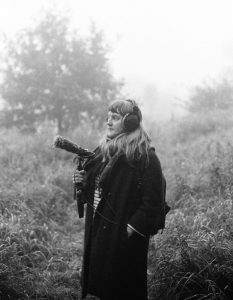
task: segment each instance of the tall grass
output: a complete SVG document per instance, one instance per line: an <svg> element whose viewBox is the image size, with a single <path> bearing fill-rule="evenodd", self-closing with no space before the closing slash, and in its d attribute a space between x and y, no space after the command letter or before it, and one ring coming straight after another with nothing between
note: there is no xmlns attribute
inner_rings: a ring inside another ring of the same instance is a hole
<svg viewBox="0 0 233 300"><path fill-rule="evenodd" d="M225 299L231 299L233 295L233 218L232 206L233 186L233 158L232 123L231 118L217 115L207 117L199 123L196 116L180 121L168 123L163 129L153 123L150 130L167 179L167 200L172 208L166 219L166 228L163 233L152 237L150 243L148 273L150 299L170 300ZM80 299L79 274L81 263L83 232L83 220L78 219L76 205L73 199L73 188L71 177L75 167L72 161L73 155L52 147L55 131L48 126L42 126L37 134L21 134L18 129L0 132L0 287L0 299ZM66 137L91 150L97 145L100 137L99 130L82 126L71 132L67 133ZM209 125L215 117L217 126Z"/></svg>
<svg viewBox="0 0 233 300"><path fill-rule="evenodd" d="M149 258L150 274L150 291L151 299L233 299L233 214L232 207L233 185L233 162L232 119L227 118L220 120L216 119L216 124L223 124L208 133L202 129L207 126L201 125L192 130L192 122L197 123L197 116L189 119L189 127L185 126L187 119L182 123L172 123L173 127L165 138L170 139L170 147L166 148L165 154L161 151L162 157L166 156L163 161L168 185L168 200L172 208L167 218L166 227L163 235L157 235L152 239ZM185 139L180 139L180 131L187 135ZM204 122L209 123L208 115ZM165 141L169 146L169 140ZM221 114L217 117L222 118Z"/></svg>
<svg viewBox="0 0 233 300"><path fill-rule="evenodd" d="M0 212L0 299L79 299L79 271L81 264L82 243L83 235L83 220L78 219L76 205L73 199L73 185L71 181L71 176L75 168L72 154L66 153L52 147L53 140L55 134L53 128L44 127L42 126L37 134L31 135L22 134L16 129L6 131L2 130L0 134ZM85 128L79 128L68 136L81 145L93 147L92 143L97 143L98 134L92 130L88 132ZM82 138L77 140L83 132Z"/></svg>

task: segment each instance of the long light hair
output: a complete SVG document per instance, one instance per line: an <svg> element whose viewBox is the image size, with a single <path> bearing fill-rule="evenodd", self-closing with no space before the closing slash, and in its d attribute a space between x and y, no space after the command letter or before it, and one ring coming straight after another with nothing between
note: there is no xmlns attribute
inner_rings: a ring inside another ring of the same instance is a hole
<svg viewBox="0 0 233 300"><path fill-rule="evenodd" d="M133 113L136 105L137 111L140 120L140 124L134 131L128 132L124 132L118 135L112 139L107 139L103 140L100 146L102 153L103 157L103 161L108 161L114 155L116 155L123 151L128 161L130 164L133 160L138 159L144 154L146 155L146 162L148 162L148 151L151 143L151 139L144 129L141 123L142 116L141 112L139 108L134 100L116 100L109 105L108 111L119 114L124 117L127 114Z"/></svg>

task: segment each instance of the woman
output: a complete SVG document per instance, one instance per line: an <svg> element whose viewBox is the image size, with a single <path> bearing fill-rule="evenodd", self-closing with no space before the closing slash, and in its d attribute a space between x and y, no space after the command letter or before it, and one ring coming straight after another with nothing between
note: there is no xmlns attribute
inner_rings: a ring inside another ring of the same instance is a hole
<svg viewBox="0 0 233 300"><path fill-rule="evenodd" d="M82 298L89 294L94 295L103 300L126 300L147 300L147 259L149 236L156 233L160 229L161 216L164 206L164 181L159 160L150 144L151 140L141 125L142 118L141 111L134 100L117 100L110 105L107 118L107 137L95 151L95 155L85 163L84 171L76 171L73 177L74 182L83 184L83 200L87 203L85 225L84 252L82 274Z"/></svg>

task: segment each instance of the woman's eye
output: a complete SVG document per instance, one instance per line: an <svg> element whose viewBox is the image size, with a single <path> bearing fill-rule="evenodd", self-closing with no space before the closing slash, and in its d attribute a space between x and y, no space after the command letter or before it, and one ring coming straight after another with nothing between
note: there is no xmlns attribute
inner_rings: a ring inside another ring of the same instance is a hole
<svg viewBox="0 0 233 300"><path fill-rule="evenodd" d="M115 115L110 115L112 116L107 116L105 120L107 122L109 122L109 120L117 121L120 120L121 116Z"/></svg>

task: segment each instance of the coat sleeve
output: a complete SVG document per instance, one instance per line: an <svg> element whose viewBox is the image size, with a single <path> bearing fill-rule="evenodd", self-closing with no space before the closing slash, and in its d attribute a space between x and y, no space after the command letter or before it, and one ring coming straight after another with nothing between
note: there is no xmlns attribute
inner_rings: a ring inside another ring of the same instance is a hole
<svg viewBox="0 0 233 300"><path fill-rule="evenodd" d="M144 172L142 179L141 195L141 200L140 204L136 209L136 210L127 223L130 225L143 235L149 235L155 232L156 228L159 228L159 219L163 211L164 199L163 176L160 162L153 149L149 151L149 163Z"/></svg>

